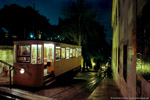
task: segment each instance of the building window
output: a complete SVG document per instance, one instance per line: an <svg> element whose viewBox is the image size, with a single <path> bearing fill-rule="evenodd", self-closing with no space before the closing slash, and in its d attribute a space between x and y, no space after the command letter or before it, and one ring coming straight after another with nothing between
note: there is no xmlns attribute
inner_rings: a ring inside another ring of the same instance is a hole
<svg viewBox="0 0 150 100"><path fill-rule="evenodd" d="M116 22L116 26L117 25L118 17L118 12L116 7L116 20L115 18Z"/></svg>
<svg viewBox="0 0 150 100"><path fill-rule="evenodd" d="M123 50L123 75L126 82L127 80L127 45L124 45Z"/></svg>
<svg viewBox="0 0 150 100"><path fill-rule="evenodd" d="M118 19L120 16L120 0L118 0Z"/></svg>
<svg viewBox="0 0 150 100"><path fill-rule="evenodd" d="M118 72L120 72L120 48L118 48Z"/></svg>

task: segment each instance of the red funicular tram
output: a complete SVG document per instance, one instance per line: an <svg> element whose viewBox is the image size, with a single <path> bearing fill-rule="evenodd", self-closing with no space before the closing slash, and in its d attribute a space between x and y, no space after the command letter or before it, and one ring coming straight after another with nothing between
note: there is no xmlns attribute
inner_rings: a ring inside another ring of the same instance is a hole
<svg viewBox="0 0 150 100"><path fill-rule="evenodd" d="M16 68L20 70L14 70L13 79L13 83L19 85L33 87L39 87L43 85L46 79L43 77L51 77L55 78L63 74L76 68L81 66L81 57L82 59L81 52L81 46L72 45L61 43L52 42L50 41L29 40L27 41L15 41L14 44L14 65Z"/></svg>

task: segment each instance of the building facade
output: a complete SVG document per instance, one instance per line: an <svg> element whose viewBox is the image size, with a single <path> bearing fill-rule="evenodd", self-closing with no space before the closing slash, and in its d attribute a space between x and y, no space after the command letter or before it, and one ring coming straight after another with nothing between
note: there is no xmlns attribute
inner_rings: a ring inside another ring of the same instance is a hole
<svg viewBox="0 0 150 100"><path fill-rule="evenodd" d="M112 50L112 67L114 80L115 80L121 92L124 97L146 97L150 96L150 82L149 84L150 72L150 63L149 65L150 60L150 56L146 56L149 54L150 44L150 36L148 35L150 32L150 22L148 18L150 13L149 0L112 0L112 12L111 25L113 29ZM146 78L144 77L145 73L145 69L146 71L147 69Z"/></svg>

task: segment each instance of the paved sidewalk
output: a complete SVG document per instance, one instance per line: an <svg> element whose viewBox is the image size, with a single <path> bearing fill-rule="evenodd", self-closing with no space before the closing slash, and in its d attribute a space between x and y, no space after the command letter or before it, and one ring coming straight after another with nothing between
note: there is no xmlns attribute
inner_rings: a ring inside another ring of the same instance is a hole
<svg viewBox="0 0 150 100"><path fill-rule="evenodd" d="M99 85L92 93L88 98L87 100L116 100L115 97L122 97L122 96L119 89L116 84L115 81L111 78L105 77L101 83Z"/></svg>
<svg viewBox="0 0 150 100"><path fill-rule="evenodd" d="M4 77L0 76L0 85L8 85L10 80L9 77Z"/></svg>
<svg viewBox="0 0 150 100"><path fill-rule="evenodd" d="M46 97L34 94L30 92L19 89L13 89L15 88L10 89L9 87L5 87L2 85L9 85L10 79L9 81L9 77L2 77L1 75L0 80L0 93L2 91L6 92L6 95L8 93L9 94L17 96L22 97L28 100L57 100L55 99Z"/></svg>

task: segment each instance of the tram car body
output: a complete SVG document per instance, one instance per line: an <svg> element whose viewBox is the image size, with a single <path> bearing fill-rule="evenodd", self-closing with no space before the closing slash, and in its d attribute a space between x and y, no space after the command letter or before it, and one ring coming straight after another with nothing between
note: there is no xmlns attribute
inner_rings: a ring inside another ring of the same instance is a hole
<svg viewBox="0 0 150 100"><path fill-rule="evenodd" d="M45 80L45 77L51 77L55 78L67 72L75 69L81 66L81 61L82 57L81 53L82 47L80 46L73 45L61 43L54 42L50 41L29 40L27 41L14 41L14 65L16 68L15 70L14 68L13 79L13 83L17 85L32 87L40 87L44 84Z"/></svg>

